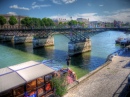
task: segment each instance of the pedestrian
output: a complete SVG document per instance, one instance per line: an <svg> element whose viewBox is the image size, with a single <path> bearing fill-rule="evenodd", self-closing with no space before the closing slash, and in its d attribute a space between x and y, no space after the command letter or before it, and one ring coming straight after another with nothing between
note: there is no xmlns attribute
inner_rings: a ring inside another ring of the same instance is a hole
<svg viewBox="0 0 130 97"><path fill-rule="evenodd" d="M69 55L66 60L68 69L69 69L71 59Z"/></svg>

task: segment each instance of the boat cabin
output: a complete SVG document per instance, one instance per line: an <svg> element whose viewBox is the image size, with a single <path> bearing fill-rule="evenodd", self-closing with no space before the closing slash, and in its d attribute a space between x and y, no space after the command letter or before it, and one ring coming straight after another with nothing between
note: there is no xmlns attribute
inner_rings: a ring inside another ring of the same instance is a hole
<svg viewBox="0 0 130 97"><path fill-rule="evenodd" d="M53 92L54 89L53 88L51 85L50 81L54 74L54 70L47 66L39 62L31 61L23 63L17 65L11 66L5 68L1 68L0 71L0 97L44 97L48 95Z"/></svg>

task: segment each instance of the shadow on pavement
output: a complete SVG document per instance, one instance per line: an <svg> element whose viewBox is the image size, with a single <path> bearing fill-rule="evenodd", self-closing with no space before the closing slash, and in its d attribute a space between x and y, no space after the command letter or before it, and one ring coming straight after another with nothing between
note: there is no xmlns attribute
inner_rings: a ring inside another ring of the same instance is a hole
<svg viewBox="0 0 130 97"><path fill-rule="evenodd" d="M115 92L112 97L129 97L128 94L128 92L130 96L130 84L129 86L128 82L128 78L129 74L128 75L124 80L122 83Z"/></svg>

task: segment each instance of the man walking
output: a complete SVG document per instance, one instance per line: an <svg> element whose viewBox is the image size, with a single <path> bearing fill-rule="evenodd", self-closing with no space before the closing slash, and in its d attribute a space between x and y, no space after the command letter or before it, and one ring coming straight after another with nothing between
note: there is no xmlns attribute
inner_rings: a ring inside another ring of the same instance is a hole
<svg viewBox="0 0 130 97"><path fill-rule="evenodd" d="M71 59L69 55L68 56L66 60L68 68L69 69Z"/></svg>

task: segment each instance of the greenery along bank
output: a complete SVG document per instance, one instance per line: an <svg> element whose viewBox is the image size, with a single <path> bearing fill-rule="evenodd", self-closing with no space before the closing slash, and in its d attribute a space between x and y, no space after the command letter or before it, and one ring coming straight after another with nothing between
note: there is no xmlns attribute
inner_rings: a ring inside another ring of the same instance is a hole
<svg viewBox="0 0 130 97"><path fill-rule="evenodd" d="M20 19L20 23L22 26L23 27L33 28L36 27L34 28L39 27L53 27L51 26L56 27L60 27L73 26L71 25L76 26L77 25L82 26L86 23L82 22L79 22L75 20L67 21L64 22L60 21L59 20L58 24L53 21L52 19L48 18L41 18L43 19L37 18L26 17L22 19ZM6 24L10 24L8 25L15 26L18 22L19 24L19 20L15 17L17 16L10 16L8 21L4 16L0 16L0 26L4 26Z"/></svg>

